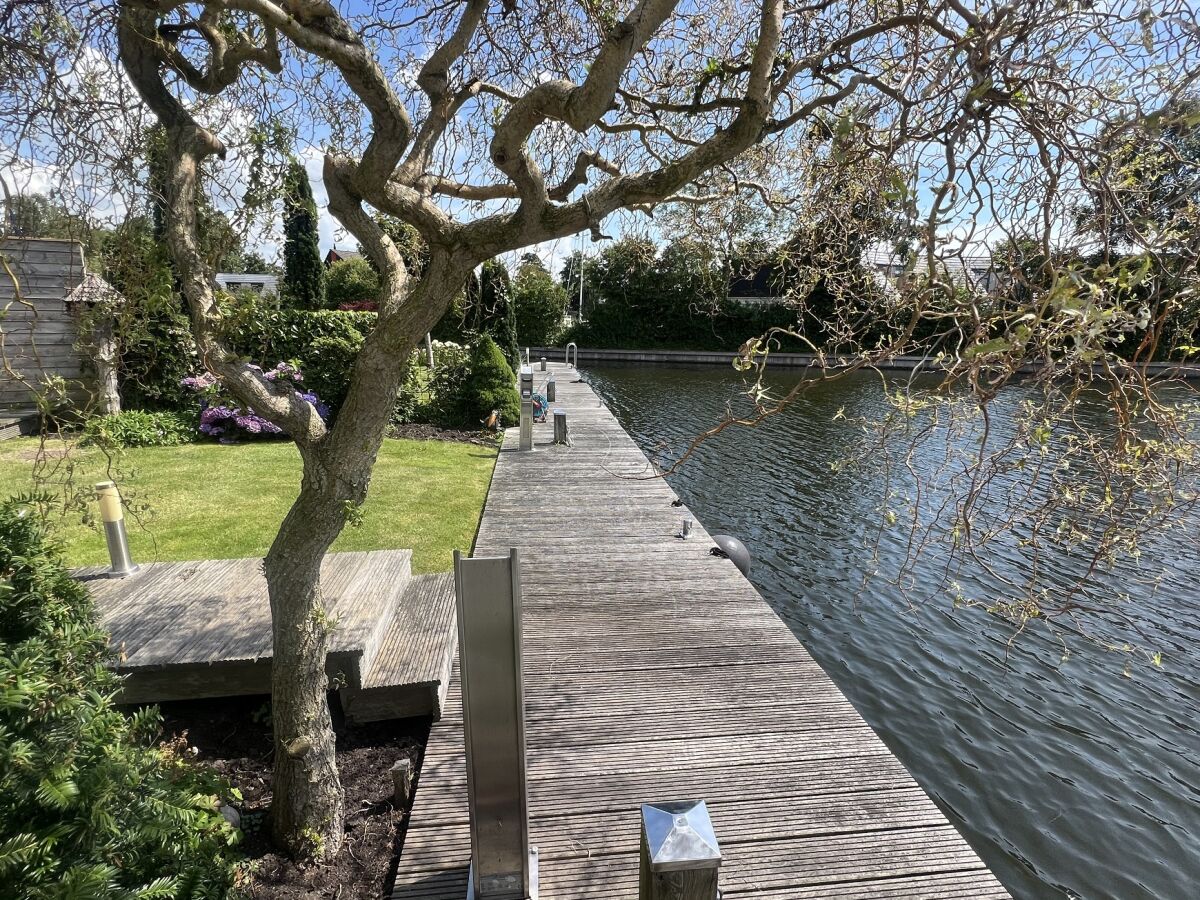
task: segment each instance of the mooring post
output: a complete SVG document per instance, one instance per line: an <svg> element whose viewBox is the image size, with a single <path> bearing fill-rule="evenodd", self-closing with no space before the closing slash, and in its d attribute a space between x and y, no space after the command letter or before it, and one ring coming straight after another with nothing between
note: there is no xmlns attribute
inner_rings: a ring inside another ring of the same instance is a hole
<svg viewBox="0 0 1200 900"><path fill-rule="evenodd" d="M540 357L540 371L545 372L547 371L547 357Z"/></svg>
<svg viewBox="0 0 1200 900"><path fill-rule="evenodd" d="M567 415L565 410L557 408L553 410L553 432L554 436L553 440L554 444L568 444L568 436Z"/></svg>
<svg viewBox="0 0 1200 900"><path fill-rule="evenodd" d="M125 577L137 571L139 567L133 563L129 550L120 495L114 481L96 483L95 488L105 532L111 567L105 576L116 578Z"/></svg>
<svg viewBox="0 0 1200 900"><path fill-rule="evenodd" d="M549 402L554 402L556 398L556 381L553 373L551 373L546 383L546 397Z"/></svg>
<svg viewBox="0 0 1200 900"><path fill-rule="evenodd" d="M537 900L537 849L529 846L525 753L523 683L521 663L521 594L518 550L512 549L507 557L465 558L457 550L454 555L471 845L471 864L467 900Z"/></svg>
<svg viewBox="0 0 1200 900"><path fill-rule="evenodd" d="M639 900L718 900L718 876L721 854L704 800L691 800L648 804L641 806L642 822Z"/></svg>
<svg viewBox="0 0 1200 900"><path fill-rule="evenodd" d="M533 449L532 429L533 423L533 372L531 366L523 365L520 372L520 416L519 451L529 451Z"/></svg>

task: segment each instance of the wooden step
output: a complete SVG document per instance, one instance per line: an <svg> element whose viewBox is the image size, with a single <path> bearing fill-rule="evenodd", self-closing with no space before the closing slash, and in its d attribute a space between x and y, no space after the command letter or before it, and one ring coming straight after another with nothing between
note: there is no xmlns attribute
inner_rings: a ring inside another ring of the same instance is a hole
<svg viewBox="0 0 1200 900"><path fill-rule="evenodd" d="M105 579L102 566L74 572L91 590L102 623L119 658L116 670L126 676L121 701L131 704L270 692L272 637L270 606L260 558L146 564L124 579ZM332 683L360 687L363 674L374 662L399 598L404 595L412 574L410 550L328 553L322 566L322 584L329 616L337 623L332 633L326 667Z"/></svg>
<svg viewBox="0 0 1200 900"><path fill-rule="evenodd" d="M0 441L37 433L39 425L39 415L38 410L31 408L23 409L6 409L0 410Z"/></svg>
<svg viewBox="0 0 1200 900"><path fill-rule="evenodd" d="M413 577L397 603L372 668L365 669L361 688L348 687L339 692L343 708L350 720L364 722L424 715L440 718L448 689L457 641L454 582L451 572Z"/></svg>

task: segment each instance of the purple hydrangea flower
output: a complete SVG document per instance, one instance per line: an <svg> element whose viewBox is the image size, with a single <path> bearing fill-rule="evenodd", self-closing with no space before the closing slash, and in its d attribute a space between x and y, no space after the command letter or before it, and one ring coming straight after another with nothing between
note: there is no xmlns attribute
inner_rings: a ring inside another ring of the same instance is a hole
<svg viewBox="0 0 1200 900"><path fill-rule="evenodd" d="M216 378L210 373L206 372L198 376L190 376L185 378L180 382L181 386L190 390L199 392L207 389L216 384Z"/></svg>

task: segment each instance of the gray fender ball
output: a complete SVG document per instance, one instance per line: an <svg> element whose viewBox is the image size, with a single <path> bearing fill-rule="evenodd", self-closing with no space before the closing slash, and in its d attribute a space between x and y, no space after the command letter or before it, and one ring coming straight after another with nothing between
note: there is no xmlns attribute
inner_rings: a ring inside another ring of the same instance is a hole
<svg viewBox="0 0 1200 900"><path fill-rule="evenodd" d="M748 575L751 567L751 554L743 542L735 537L723 534L712 535L716 544L744 575Z"/></svg>

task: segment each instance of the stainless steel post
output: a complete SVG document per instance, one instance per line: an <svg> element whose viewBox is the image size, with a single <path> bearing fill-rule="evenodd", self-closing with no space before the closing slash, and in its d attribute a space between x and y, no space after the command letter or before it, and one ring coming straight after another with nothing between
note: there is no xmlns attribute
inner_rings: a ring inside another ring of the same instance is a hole
<svg viewBox="0 0 1200 900"><path fill-rule="evenodd" d="M554 409L553 414L554 437L552 441L556 444L568 444L568 439L567 415L565 410L559 409Z"/></svg>
<svg viewBox="0 0 1200 900"><path fill-rule="evenodd" d="M518 550L512 549L507 557L466 559L457 550L454 555L471 842L471 867L467 900L537 900L537 850L529 846L521 656L521 594Z"/></svg>
<svg viewBox="0 0 1200 900"><path fill-rule="evenodd" d="M520 416L519 451L529 451L533 449L532 429L533 423L533 372L530 366L526 365L521 367L520 378Z"/></svg>
<svg viewBox="0 0 1200 900"><path fill-rule="evenodd" d="M718 877L721 855L705 802L691 800L649 804L641 806L642 822L639 900L718 900Z"/></svg>
<svg viewBox="0 0 1200 900"><path fill-rule="evenodd" d="M569 342L565 351L565 360L566 364L577 368L578 364L578 348L576 342Z"/></svg>
<svg viewBox="0 0 1200 900"><path fill-rule="evenodd" d="M110 570L106 573L107 577L125 577L140 569L132 560L129 549L120 495L114 482L108 481L95 484L96 493L104 526L107 545L110 557Z"/></svg>

